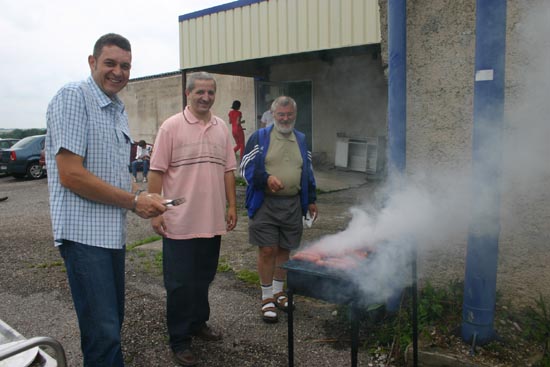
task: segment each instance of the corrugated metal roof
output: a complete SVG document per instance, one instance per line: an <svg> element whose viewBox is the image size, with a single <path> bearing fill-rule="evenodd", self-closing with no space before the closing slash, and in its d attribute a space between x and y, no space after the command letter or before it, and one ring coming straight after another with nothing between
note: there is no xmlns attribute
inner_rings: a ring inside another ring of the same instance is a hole
<svg viewBox="0 0 550 367"><path fill-rule="evenodd" d="M283 55L380 43L380 25L378 0L241 0L184 15L179 17L180 48L180 68L185 69Z"/></svg>

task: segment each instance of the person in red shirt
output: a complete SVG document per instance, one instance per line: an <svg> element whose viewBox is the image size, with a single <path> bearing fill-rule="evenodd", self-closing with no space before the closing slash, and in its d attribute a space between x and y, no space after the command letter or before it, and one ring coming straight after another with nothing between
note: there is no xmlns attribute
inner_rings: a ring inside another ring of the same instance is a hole
<svg viewBox="0 0 550 367"><path fill-rule="evenodd" d="M244 153L245 147L245 141L244 130L242 125L246 121L242 119L242 114L239 110L241 106L241 102L238 100L233 101L231 109L229 113L229 121L232 126L232 134L234 138L236 144L233 149L235 153L239 150L239 156L241 160Z"/></svg>

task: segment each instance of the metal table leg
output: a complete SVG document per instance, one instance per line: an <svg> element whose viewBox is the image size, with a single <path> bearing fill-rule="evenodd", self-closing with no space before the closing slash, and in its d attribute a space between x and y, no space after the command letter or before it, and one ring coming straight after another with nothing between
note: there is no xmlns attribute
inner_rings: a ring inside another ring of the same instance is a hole
<svg viewBox="0 0 550 367"><path fill-rule="evenodd" d="M358 344L359 334L358 315L359 309L354 301L350 306L351 331L351 367L357 367L358 359Z"/></svg>
<svg viewBox="0 0 550 367"><path fill-rule="evenodd" d="M294 367L294 346L293 323L293 304L294 306L293 299L293 293L292 289L287 289L288 305L289 305L287 313L288 335L288 360L289 358L288 365L290 367Z"/></svg>

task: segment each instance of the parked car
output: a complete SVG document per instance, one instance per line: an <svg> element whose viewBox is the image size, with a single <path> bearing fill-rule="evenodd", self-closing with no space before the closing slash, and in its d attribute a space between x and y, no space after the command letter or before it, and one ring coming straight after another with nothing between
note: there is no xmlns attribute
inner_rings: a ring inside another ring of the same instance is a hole
<svg viewBox="0 0 550 367"><path fill-rule="evenodd" d="M45 155L45 149L42 149L40 154L39 163L42 168L46 174L47 171Z"/></svg>
<svg viewBox="0 0 550 367"><path fill-rule="evenodd" d="M19 141L19 139L5 138L0 138L0 150L8 149L9 148Z"/></svg>
<svg viewBox="0 0 550 367"><path fill-rule="evenodd" d="M45 176L45 171L39 163L40 154L45 144L45 135L37 135L23 138L8 149L0 151L0 173L4 173L19 178L27 177L33 179L38 179Z"/></svg>

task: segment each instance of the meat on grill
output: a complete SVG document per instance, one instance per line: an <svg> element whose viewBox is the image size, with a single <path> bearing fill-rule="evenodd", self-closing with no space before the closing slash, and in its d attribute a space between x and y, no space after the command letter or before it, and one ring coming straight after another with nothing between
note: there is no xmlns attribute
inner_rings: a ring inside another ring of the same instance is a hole
<svg viewBox="0 0 550 367"><path fill-rule="evenodd" d="M344 250L337 253L323 251L313 246L298 252L291 257L292 260L298 260L313 263L319 266L323 266L335 269L340 269L342 270L355 268L363 261L367 258L372 250L362 249L358 249Z"/></svg>

